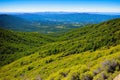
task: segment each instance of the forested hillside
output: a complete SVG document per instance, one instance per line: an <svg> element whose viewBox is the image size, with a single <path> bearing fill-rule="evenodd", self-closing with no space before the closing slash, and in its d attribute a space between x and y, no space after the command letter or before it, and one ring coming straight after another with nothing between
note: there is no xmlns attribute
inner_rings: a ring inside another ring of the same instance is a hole
<svg viewBox="0 0 120 80"><path fill-rule="evenodd" d="M104 80L106 79L111 80L117 75L120 73L120 19L118 18L119 19L115 19L98 24L92 25L88 25L84 27L72 30L68 32L60 34L48 34L50 35L36 33L32 32L33 33L25 32L17 32L9 30L0 29L0 38L1 42L0 44L1 46L0 51L1 51L0 55L1 59L0 61L1 65L0 70L0 79L3 80L55 80Z"/></svg>
<svg viewBox="0 0 120 80"><path fill-rule="evenodd" d="M17 59L23 57L21 56L25 56L33 53L38 49L38 47L46 44L51 42L55 42L53 41L55 40L50 37L46 35L37 33L35 32L28 33L26 32L17 32L10 30L6 30L1 28L0 31L0 66L11 62Z"/></svg>

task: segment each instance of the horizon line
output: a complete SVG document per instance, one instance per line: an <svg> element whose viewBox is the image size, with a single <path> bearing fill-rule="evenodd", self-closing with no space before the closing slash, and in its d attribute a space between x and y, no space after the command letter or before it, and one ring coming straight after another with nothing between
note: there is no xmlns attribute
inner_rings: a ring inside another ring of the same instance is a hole
<svg viewBox="0 0 120 80"><path fill-rule="evenodd" d="M101 12L99 12L95 11L97 12L93 11L94 12L90 11L87 12L83 11L84 12L76 11L7 11L9 12L5 11L0 11L0 13L53 13L51 12L56 13L120 13L120 12L103 12L105 11Z"/></svg>

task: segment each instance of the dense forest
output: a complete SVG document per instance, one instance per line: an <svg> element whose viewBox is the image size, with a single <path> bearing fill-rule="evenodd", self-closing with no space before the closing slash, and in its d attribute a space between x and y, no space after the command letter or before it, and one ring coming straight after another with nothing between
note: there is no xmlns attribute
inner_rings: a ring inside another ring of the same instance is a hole
<svg viewBox="0 0 120 80"><path fill-rule="evenodd" d="M114 19L97 24L86 25L86 26L75 29L62 33L44 34L36 32L22 32L10 30L8 30L1 28L0 31L0 80L113 80L113 78L119 74L120 74L120 18L116 18L118 19Z"/></svg>

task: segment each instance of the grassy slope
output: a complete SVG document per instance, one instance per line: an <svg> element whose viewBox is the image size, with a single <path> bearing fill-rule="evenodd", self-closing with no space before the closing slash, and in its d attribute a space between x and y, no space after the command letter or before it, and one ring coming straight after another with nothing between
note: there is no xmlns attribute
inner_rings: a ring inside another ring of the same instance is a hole
<svg viewBox="0 0 120 80"><path fill-rule="evenodd" d="M105 80L103 79L108 78L111 80L114 76L118 74L120 70L120 45L120 19L115 19L113 20L96 25L85 27L75 30L69 32L58 37L58 41L50 43L47 44L40 47L39 46L39 51L35 51L37 52L28 56L24 57L8 65L1 67L0 71L0 75L2 80L7 79L12 79L10 80L17 79L15 80L21 79L21 80L29 78L30 79L34 79L41 78L50 80L57 80L61 79L74 80L93 80L91 79L97 80L97 78L104 78L99 80Z"/></svg>
<svg viewBox="0 0 120 80"><path fill-rule="evenodd" d="M104 76L110 80L118 74L120 70L120 45L114 47L113 47L112 47L109 49L98 50L94 52L89 52L89 51L78 54L76 54L65 56L63 58L63 53L58 54L56 55L52 55L44 58L40 58L40 55L37 51L36 53L29 56L24 57L10 64L5 66L0 69L0 79L3 80L20 80L27 79L34 80L38 78L42 78L48 80L53 80L53 79L57 80L61 79L70 80L77 80L77 78L81 79L82 80L87 80L84 78L89 78L89 80L92 78L95 80L97 80L97 78L103 78L99 80L104 80L104 77ZM108 66L112 66L114 68L112 68ZM72 79L73 78L75 79Z"/></svg>

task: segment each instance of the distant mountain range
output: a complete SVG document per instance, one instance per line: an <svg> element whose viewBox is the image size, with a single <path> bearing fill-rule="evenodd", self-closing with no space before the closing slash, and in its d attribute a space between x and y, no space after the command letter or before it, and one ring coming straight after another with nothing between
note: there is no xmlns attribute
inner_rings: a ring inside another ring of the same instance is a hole
<svg viewBox="0 0 120 80"><path fill-rule="evenodd" d="M5 14L1 13L0 16L0 27L14 30L21 31L39 32L45 33L54 32L59 32L63 31L64 32L69 30L69 29L81 27L81 26L89 24L95 24L108 20L116 18L120 18L120 15L118 15L114 13L113 14L111 13L107 14L109 13L81 13L69 12L71 13L63 12L40 12L36 13L3 13Z"/></svg>
<svg viewBox="0 0 120 80"><path fill-rule="evenodd" d="M95 14L91 13L72 13L58 12L57 13L53 12L45 12L41 13L31 13L17 14L16 15L25 19L30 20L37 20L35 21L42 20L54 21L61 22L71 22L76 23L76 22L85 24L98 23L108 20L113 18L117 18L120 17L120 15L118 15L112 14L114 15L110 14L107 14L103 13L105 14L100 13L102 14L99 14L95 13L97 14L93 13Z"/></svg>

